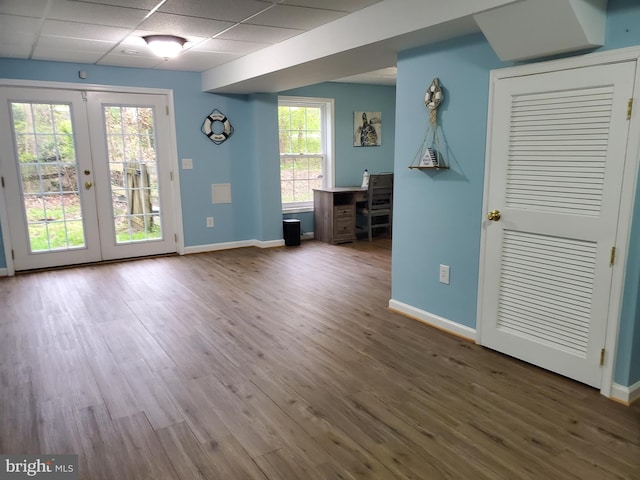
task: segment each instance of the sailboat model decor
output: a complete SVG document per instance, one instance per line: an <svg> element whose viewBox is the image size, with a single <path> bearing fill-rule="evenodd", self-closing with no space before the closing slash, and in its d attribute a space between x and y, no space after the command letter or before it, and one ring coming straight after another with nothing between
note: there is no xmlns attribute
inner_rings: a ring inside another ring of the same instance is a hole
<svg viewBox="0 0 640 480"><path fill-rule="evenodd" d="M425 169L446 169L448 168L444 163L440 149L440 140L438 130L437 112L439 107L444 99L444 95L438 78L434 78L425 95L424 103L429 112L429 123L422 143L415 156L412 163L408 168Z"/></svg>

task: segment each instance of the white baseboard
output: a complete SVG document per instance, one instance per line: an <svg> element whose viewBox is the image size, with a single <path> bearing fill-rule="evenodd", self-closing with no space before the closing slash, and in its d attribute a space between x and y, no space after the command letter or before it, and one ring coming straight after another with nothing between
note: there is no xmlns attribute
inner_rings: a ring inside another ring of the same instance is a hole
<svg viewBox="0 0 640 480"><path fill-rule="evenodd" d="M283 239L268 241L261 241L254 239L250 240L231 242L226 242L204 245L185 247L184 252L186 254L191 254L208 252L222 250L250 247L267 248L283 246L285 241Z"/></svg>
<svg viewBox="0 0 640 480"><path fill-rule="evenodd" d="M270 248L282 246L286 245L284 239L278 239L280 240L262 241L254 240L254 246L258 247L259 248Z"/></svg>
<svg viewBox="0 0 640 480"><path fill-rule="evenodd" d="M8 276L8 270L5 268L0 268L0 277L3 277Z"/></svg>
<svg viewBox="0 0 640 480"><path fill-rule="evenodd" d="M476 341L476 330L444 318L393 299L389 300L389 309L397 312L426 324L475 343Z"/></svg>
<svg viewBox="0 0 640 480"><path fill-rule="evenodd" d="M611 386L611 392L610 394L611 398L621 402L628 405L640 399L640 381L628 387L623 386L615 383Z"/></svg>

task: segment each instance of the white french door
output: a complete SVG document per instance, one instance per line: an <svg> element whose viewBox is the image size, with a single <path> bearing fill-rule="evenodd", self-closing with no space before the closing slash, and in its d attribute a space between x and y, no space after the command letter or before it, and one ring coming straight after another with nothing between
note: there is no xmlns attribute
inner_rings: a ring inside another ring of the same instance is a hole
<svg viewBox="0 0 640 480"><path fill-rule="evenodd" d="M174 206L172 200L170 170L170 124L165 114L167 101L163 95L131 95L51 89L0 87L0 141L7 146L0 159L8 217L9 231L3 233L10 238L15 271L172 252L176 251Z"/></svg>
<svg viewBox="0 0 640 480"><path fill-rule="evenodd" d="M596 387L602 382L601 353L604 348L612 281L611 252L616 243L619 211L629 125L626 110L633 93L636 65L634 61L502 79L498 80L493 90L492 123L488 140L491 154L487 161L486 205L492 213L483 226L483 253L480 343L486 346Z"/></svg>

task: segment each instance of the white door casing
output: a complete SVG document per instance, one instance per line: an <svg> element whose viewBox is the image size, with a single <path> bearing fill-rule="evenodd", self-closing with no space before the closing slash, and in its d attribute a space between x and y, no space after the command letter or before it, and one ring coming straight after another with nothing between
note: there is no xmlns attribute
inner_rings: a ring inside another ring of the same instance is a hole
<svg viewBox="0 0 640 480"><path fill-rule="evenodd" d="M485 183L484 213L496 209L502 213L498 222L483 222L478 317L479 343L596 387L603 387L603 393L608 394L612 367L611 357L604 378L600 363L601 349L612 343L608 321L617 308L612 308L611 302L619 302L619 292L612 296L612 285L619 290L623 268L614 276L610 264L611 248L627 242L628 228L619 229L621 192L630 190L624 174L635 173L636 159L626 163L629 123L626 113L628 101L633 95L637 65L635 61L604 65L582 66L519 76L505 76L492 83Z"/></svg>

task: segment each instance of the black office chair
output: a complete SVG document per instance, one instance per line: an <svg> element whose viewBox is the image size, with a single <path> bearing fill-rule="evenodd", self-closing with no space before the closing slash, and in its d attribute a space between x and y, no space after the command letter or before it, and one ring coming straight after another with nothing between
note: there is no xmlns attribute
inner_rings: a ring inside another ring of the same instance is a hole
<svg viewBox="0 0 640 480"><path fill-rule="evenodd" d="M382 174L370 174L369 179L367 201L362 203L357 212L365 222L364 228L367 230L369 242L372 240L374 230L384 228L391 232L392 224L393 196L393 173L384 173Z"/></svg>

